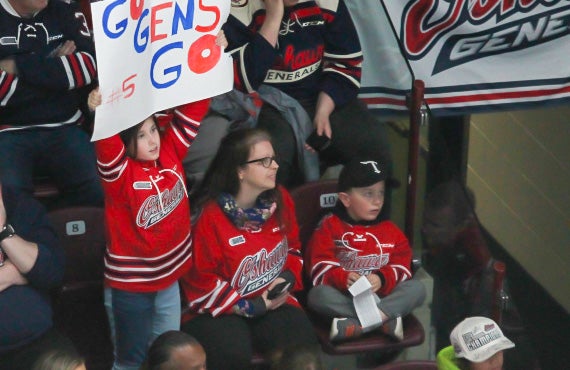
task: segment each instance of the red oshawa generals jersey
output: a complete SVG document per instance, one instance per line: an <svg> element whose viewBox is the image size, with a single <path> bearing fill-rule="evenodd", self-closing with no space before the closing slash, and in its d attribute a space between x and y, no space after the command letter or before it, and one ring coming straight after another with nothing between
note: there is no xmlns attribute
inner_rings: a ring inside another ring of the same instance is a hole
<svg viewBox="0 0 570 370"><path fill-rule="evenodd" d="M97 163L105 194L105 211L107 231L107 249L105 257L105 278L108 285L114 288L136 292L151 292L161 290L171 285L188 270L192 249L189 201L186 192L182 160L197 133L201 120L209 108L209 99L177 107L174 111L174 117L161 138L160 154L158 161L146 162L136 161L126 155L126 149L118 135L96 142Z"/></svg>
<svg viewBox="0 0 570 370"><path fill-rule="evenodd" d="M222 210L216 202L210 201L205 207L193 228L193 253L191 270L180 281L188 305L192 312L183 319L187 320L197 313L209 313L215 317L228 312L239 299L259 297L283 270L290 270L295 276L295 285L292 290L302 290L301 272L303 263L299 249L300 245L293 201L285 189L280 187L283 200L283 218L291 225L285 229L279 224L275 214L264 223L259 231L248 231L237 228ZM300 307L298 302L290 296L287 303Z"/></svg>
<svg viewBox="0 0 570 370"><path fill-rule="evenodd" d="M337 215L329 214L323 218L320 225L315 231L308 245L307 250L308 271L314 285L325 284L333 286L342 291L347 291L346 283L349 272L356 272L362 275L367 275L373 273L380 273L383 277L383 285L377 293L382 296L388 295L398 283L411 278L410 268L412 252L407 239L398 227L390 221L385 221L370 225L352 225L340 219Z"/></svg>
<svg viewBox="0 0 570 370"><path fill-rule="evenodd" d="M340 106L356 97L360 87L361 71L363 56L358 36L347 7L342 0L299 0L297 4L285 8L276 47L272 46L259 32L265 19L265 4L263 0L232 0L231 13L223 27L228 43L227 51L232 54L234 62L234 80L236 88L249 93L256 90L261 83L270 85L301 101L315 101L320 91L324 91L332 98L336 105Z"/></svg>

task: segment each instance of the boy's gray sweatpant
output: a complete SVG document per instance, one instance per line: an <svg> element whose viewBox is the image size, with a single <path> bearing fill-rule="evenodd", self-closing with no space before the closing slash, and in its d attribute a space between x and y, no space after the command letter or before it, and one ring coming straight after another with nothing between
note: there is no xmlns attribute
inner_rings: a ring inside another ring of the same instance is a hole
<svg viewBox="0 0 570 370"><path fill-rule="evenodd" d="M390 294L380 299L376 294L375 297L377 307L391 319L398 317L402 317L408 314L414 309L422 304L425 298L426 294L425 286L418 280L412 279L400 283L394 288ZM316 312L332 318L337 317L358 318L353 302L352 296L344 293L333 287L328 285L319 285L314 287L309 291L308 298L308 306Z"/></svg>

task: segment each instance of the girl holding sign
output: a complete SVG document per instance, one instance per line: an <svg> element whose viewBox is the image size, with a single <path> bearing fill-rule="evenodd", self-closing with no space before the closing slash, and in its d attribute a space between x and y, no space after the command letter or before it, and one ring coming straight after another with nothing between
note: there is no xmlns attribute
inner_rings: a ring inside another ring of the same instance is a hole
<svg viewBox="0 0 570 370"><path fill-rule="evenodd" d="M192 248L190 211L182 160L197 134L200 123L209 108L209 99L176 107L171 118L160 124L153 114L142 122L115 135L96 142L97 165L105 193L105 209L107 232L107 250L105 256L105 302L115 346L114 370L139 369L145 357L148 345L163 332L180 329L181 307L178 280L189 268ZM88 105L93 111L101 102L101 95L97 89L89 94ZM225 47L225 38L221 32L217 41L218 45Z"/></svg>

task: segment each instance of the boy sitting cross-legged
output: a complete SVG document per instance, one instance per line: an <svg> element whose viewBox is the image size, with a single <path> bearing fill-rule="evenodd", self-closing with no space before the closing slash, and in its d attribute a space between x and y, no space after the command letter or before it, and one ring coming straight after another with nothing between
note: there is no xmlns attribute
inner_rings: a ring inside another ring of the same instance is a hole
<svg viewBox="0 0 570 370"><path fill-rule="evenodd" d="M349 289L360 277L365 276L368 280L374 293L374 299L382 321L381 330L396 339L403 340L402 318L423 303L425 296L425 288L421 282L412 279L411 268L411 260L412 252L407 239L400 229L390 221L380 221L380 215L384 201L385 188L388 177L385 165L379 161L361 158L350 161L341 171L338 183L338 201L331 214L324 217L313 234L306 251L307 269L314 286L310 291L308 297L308 304L310 308L320 314L333 318L330 337L334 341L354 338L373 328L363 328L358 318Z"/></svg>

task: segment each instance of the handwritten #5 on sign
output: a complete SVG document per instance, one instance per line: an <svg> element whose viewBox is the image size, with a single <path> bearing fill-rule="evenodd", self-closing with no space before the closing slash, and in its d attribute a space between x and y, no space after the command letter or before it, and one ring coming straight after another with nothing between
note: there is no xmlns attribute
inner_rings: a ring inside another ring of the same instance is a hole
<svg viewBox="0 0 570 370"><path fill-rule="evenodd" d="M104 103L97 108L93 140L107 137L136 124L155 112L190 102L221 94L230 90L233 83L232 60L215 42L216 36L229 14L230 2L225 1L187 0L166 1L162 0L106 0L92 3L93 27L97 56L99 83Z"/></svg>

